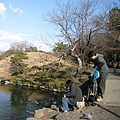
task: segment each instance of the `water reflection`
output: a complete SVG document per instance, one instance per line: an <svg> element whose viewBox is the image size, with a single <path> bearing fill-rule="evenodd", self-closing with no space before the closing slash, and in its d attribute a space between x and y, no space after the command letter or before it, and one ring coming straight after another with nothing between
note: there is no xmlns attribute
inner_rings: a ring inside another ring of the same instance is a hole
<svg viewBox="0 0 120 120"><path fill-rule="evenodd" d="M10 90L11 92L11 97L10 102L11 100L11 106L12 106L16 109L18 110L25 109L27 105L29 97L28 91L27 93L24 89L19 88L19 86L16 90L16 87L12 87Z"/></svg>
<svg viewBox="0 0 120 120"><path fill-rule="evenodd" d="M24 87L14 86L1 86L0 84L0 119L3 120L26 120L26 118L31 117L34 115L32 114L34 111L43 107L50 107L50 106L53 102L58 101L61 99L60 94L57 93L57 94L50 92L46 91L42 91L39 89L33 90L35 89L29 89Z"/></svg>

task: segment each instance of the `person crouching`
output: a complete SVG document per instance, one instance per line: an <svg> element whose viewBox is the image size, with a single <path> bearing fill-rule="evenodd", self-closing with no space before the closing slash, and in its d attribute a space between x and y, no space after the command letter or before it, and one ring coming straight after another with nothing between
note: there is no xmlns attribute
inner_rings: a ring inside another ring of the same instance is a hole
<svg viewBox="0 0 120 120"><path fill-rule="evenodd" d="M78 108L82 108L84 105L83 99L82 92L79 86L70 80L67 80L66 83L65 88L66 86L66 90L64 96L63 98L62 96L62 104L64 111L65 112L66 112L70 111L70 107L68 106L72 106L72 107L76 106Z"/></svg>

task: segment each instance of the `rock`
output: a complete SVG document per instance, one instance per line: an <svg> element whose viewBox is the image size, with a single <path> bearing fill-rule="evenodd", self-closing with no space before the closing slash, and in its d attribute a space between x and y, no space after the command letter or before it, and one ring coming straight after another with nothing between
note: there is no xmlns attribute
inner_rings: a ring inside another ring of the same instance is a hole
<svg viewBox="0 0 120 120"><path fill-rule="evenodd" d="M45 89L45 86L40 86L40 89Z"/></svg>
<svg viewBox="0 0 120 120"><path fill-rule="evenodd" d="M9 84L11 84L10 80L4 77L0 77L0 82L6 85Z"/></svg>
<svg viewBox="0 0 120 120"><path fill-rule="evenodd" d="M38 109L40 110L35 110L35 115L33 116L37 119L38 119L44 116L44 113L42 109Z"/></svg>
<svg viewBox="0 0 120 120"><path fill-rule="evenodd" d="M56 116L55 120L79 120L81 114L79 113L81 112L75 111L71 111L67 112L61 113Z"/></svg>
<svg viewBox="0 0 120 120"><path fill-rule="evenodd" d="M25 120L37 120L37 119L33 117L32 118L28 118Z"/></svg>
<svg viewBox="0 0 120 120"><path fill-rule="evenodd" d="M27 84L28 87L31 87L31 84Z"/></svg>
<svg viewBox="0 0 120 120"><path fill-rule="evenodd" d="M58 111L59 113L59 108L55 105L51 105L51 109L54 110Z"/></svg>
<svg viewBox="0 0 120 120"><path fill-rule="evenodd" d="M37 85L33 85L33 88L37 88L38 86Z"/></svg>
<svg viewBox="0 0 120 120"><path fill-rule="evenodd" d="M40 120L43 118L46 118L44 117L49 116L49 114L50 114L55 111L49 108L41 108L43 109L35 110L35 113L34 118L37 120L39 119ZM53 120L49 118L48 118L48 120ZM33 118L33 120L34 120L34 119Z"/></svg>
<svg viewBox="0 0 120 120"><path fill-rule="evenodd" d="M54 92L55 92L59 91L56 89L51 90Z"/></svg>

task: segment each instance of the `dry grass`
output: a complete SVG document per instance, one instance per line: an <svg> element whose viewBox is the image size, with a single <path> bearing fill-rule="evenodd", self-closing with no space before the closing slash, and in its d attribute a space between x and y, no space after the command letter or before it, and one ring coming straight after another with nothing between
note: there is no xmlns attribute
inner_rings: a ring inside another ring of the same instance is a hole
<svg viewBox="0 0 120 120"><path fill-rule="evenodd" d="M49 63L54 62L59 60L60 59L52 55L42 52L28 52L26 53L29 58L30 59L24 60L24 63L28 64L28 67L35 66L35 65L38 66L47 65ZM0 61L0 77L4 77L9 78L10 76L9 70L10 66L10 57L12 56L8 57ZM69 63L62 61L60 62L63 62L67 65L71 65Z"/></svg>

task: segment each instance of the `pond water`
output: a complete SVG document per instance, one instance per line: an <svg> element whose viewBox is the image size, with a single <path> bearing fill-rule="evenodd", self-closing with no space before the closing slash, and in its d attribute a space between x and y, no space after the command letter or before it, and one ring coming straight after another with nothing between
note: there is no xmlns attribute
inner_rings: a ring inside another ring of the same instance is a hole
<svg viewBox="0 0 120 120"><path fill-rule="evenodd" d="M38 89L33 89L24 87L16 86L12 86L0 85L0 120L26 120L26 118L31 117L35 116L34 115L35 110L39 109L43 107L50 107L50 106L53 102L60 101L61 97L59 93L54 93L49 91L45 91Z"/></svg>

